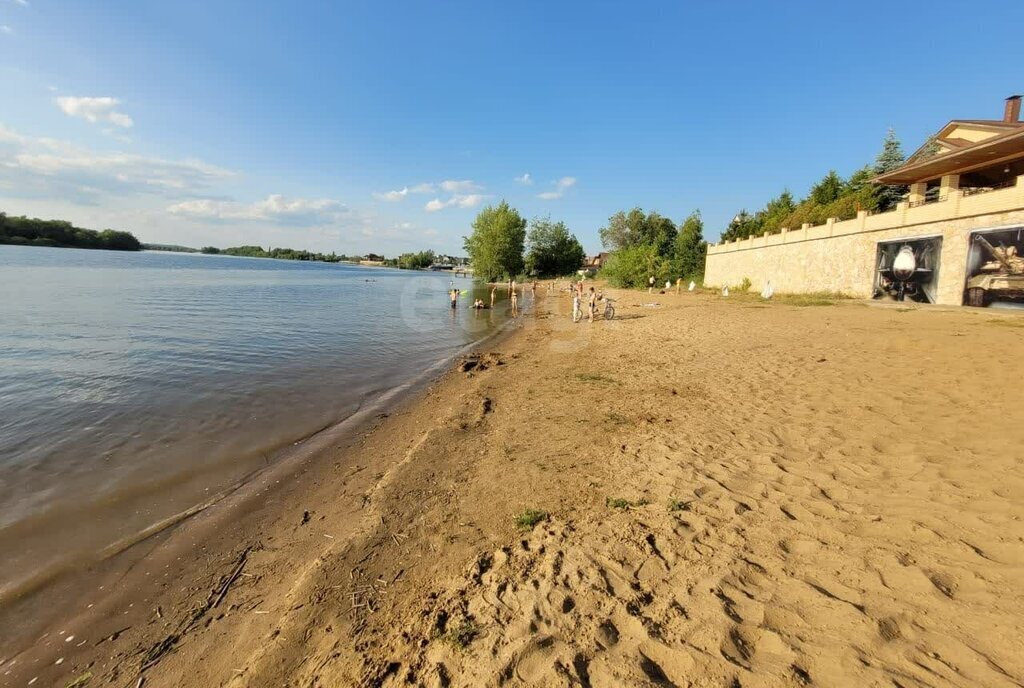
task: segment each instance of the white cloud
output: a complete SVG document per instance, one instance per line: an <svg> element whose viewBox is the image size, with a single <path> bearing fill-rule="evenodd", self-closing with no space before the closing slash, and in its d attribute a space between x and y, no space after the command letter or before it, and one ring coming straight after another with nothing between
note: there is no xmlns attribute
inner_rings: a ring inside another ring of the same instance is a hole
<svg viewBox="0 0 1024 688"><path fill-rule="evenodd" d="M484 200L485 196L480 194L455 194L448 199L443 201L437 197L426 204L424 209L428 212L436 212L450 207L467 208L471 208L476 206Z"/></svg>
<svg viewBox="0 0 1024 688"><path fill-rule="evenodd" d="M421 183L408 187L404 187L400 190L396 190L374 193L373 196L379 200L394 202L400 201L410 194L419 194L432 193L437 190L437 185L430 183ZM464 182L445 182L441 185L448 184L461 184Z"/></svg>
<svg viewBox="0 0 1024 688"><path fill-rule="evenodd" d="M6 25L0 25L0 33L6 34L9 35L13 34L13 30L10 26Z"/></svg>
<svg viewBox="0 0 1024 688"><path fill-rule="evenodd" d="M108 97L83 97L63 96L56 99L57 106L68 116L81 118L91 123L106 122L121 128L129 128L133 126L133 119L126 114L115 109L120 103L119 99Z"/></svg>
<svg viewBox="0 0 1024 688"><path fill-rule="evenodd" d="M533 185L533 180L529 172L527 172L522 175L514 178L514 180L518 183L525 185Z"/></svg>
<svg viewBox="0 0 1024 688"><path fill-rule="evenodd" d="M456 194L467 194L481 190L483 188L470 180L446 180L440 183L440 188L444 191Z"/></svg>
<svg viewBox="0 0 1024 688"><path fill-rule="evenodd" d="M540 193L537 197L546 200L550 200L562 198L565 194L567 190L575 185L577 181L575 177L566 176L558 180L554 184L554 190Z"/></svg>
<svg viewBox="0 0 1024 688"><path fill-rule="evenodd" d="M30 5L29 4L28 0L12 0L14 3L24 7L28 7Z"/></svg>
<svg viewBox="0 0 1024 688"><path fill-rule="evenodd" d="M186 201L172 205L166 210L173 214L196 219L227 221L255 221L276 223L297 226L316 226L333 224L353 216L352 211L339 201L331 199L315 199L291 198L276 194L250 204L212 199L199 199Z"/></svg>
<svg viewBox="0 0 1024 688"><path fill-rule="evenodd" d="M0 125L0 187L7 195L22 198L50 197L85 203L95 203L98 197L138 193L176 198L194 196L216 183L233 177L234 173L198 160L173 160L116 152L100 153L65 142L43 137L28 137Z"/></svg>
<svg viewBox="0 0 1024 688"><path fill-rule="evenodd" d="M376 199L392 202L396 202L405 198L409 192L409 187L405 187L400 190L394 190L381 193L375 193L373 194Z"/></svg>

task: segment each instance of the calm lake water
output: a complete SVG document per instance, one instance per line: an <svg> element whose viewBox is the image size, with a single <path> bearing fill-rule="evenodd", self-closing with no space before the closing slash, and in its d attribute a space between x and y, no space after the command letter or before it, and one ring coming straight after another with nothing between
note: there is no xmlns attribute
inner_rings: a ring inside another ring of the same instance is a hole
<svg viewBox="0 0 1024 688"><path fill-rule="evenodd" d="M0 246L0 552L0 600L36 577L91 556L108 545L202 501L272 461L274 452L345 418L387 392L411 382L503 324L508 315L504 295L494 311L474 312L467 307L484 289L448 274L193 254L138 253ZM457 288L470 290L456 311L450 310L446 293L453 278Z"/></svg>

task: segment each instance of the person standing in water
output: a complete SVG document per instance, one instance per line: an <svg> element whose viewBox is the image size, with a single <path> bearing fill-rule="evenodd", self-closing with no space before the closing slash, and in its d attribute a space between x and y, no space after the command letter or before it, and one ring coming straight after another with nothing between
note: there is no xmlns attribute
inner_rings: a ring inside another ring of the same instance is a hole
<svg viewBox="0 0 1024 688"><path fill-rule="evenodd" d="M497 286L493 285L490 292L490 303L492 310L495 304L496 292Z"/></svg>
<svg viewBox="0 0 1024 688"><path fill-rule="evenodd" d="M513 287L510 293L511 307L512 312L513 316L518 314L518 302L517 293L515 288L515 284L513 281Z"/></svg>
<svg viewBox="0 0 1024 688"><path fill-rule="evenodd" d="M452 309L457 309L457 302L459 294L459 289L452 288L449 292L450 300Z"/></svg>

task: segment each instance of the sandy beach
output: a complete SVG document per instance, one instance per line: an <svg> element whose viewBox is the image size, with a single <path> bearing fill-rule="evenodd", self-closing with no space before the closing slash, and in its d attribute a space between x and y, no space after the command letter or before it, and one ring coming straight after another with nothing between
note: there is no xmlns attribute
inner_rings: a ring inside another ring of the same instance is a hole
<svg viewBox="0 0 1024 688"><path fill-rule="evenodd" d="M478 364L458 366L357 434L313 438L315 452L268 472L237 493L141 545L146 556L86 571L90 592L65 595L33 638L0 638L0 686L551 686L1024 686L1024 407L1022 399L1024 317L1017 313L784 298L765 304L752 295L619 293L615 321L572 324L566 294L542 297L514 333L484 352Z"/></svg>

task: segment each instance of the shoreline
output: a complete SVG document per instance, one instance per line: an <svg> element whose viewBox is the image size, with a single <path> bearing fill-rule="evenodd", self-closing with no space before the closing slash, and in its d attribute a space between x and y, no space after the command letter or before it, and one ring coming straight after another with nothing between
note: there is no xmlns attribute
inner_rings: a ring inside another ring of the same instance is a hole
<svg viewBox="0 0 1024 688"><path fill-rule="evenodd" d="M1011 632L1024 611L1020 579L1024 472L1012 451L1024 441L1024 410L990 418L968 412L991 397L1011 394L1024 369L1018 358L1020 319L927 309L870 308L856 301L806 308L748 298L618 292L619 319L572 325L564 296L543 300L498 347L503 364L466 372L450 369L366 430L335 444L288 476L254 485L252 500L223 521L191 519L146 543L149 557L90 598L13 663L0 663L0 685L64 685L90 672L89 685L134 686L142 666L147 684L244 686L555 685L869 685L898 679L904 684L1013 685L1024 680L1023 640ZM962 351L983 349L1006 366L1004 379L985 377L987 363ZM891 366L895 358L923 363Z"/></svg>
<svg viewBox="0 0 1024 688"><path fill-rule="evenodd" d="M46 598L56 595L63 601L80 596L93 584L101 590L106 588L101 582L126 573L148 556L147 548L152 544L164 547L164 540L175 537L173 531L188 522L210 516L210 520L229 518L231 513L211 513L245 510L255 496L257 484L264 485L294 476L295 472L310 470L306 465L321 462L334 446L347 446L372 429L376 423L403 408L417 404L430 386L436 384L451 368L454 362L481 348L496 345L514 335L521 317L510 319L477 341L465 345L442 358L410 380L368 399L349 415L275 450L267 466L249 473L208 499L150 525L137 532L113 542L89 560L70 561L61 568L45 572L41 577L24 579L0 595L0 626L23 628L18 635L0 634L0 667L23 652L33 637L47 633L46 628L57 623L58 612L51 610L46 621L37 622L29 629L24 629L28 617L39 615L40 607L52 605ZM3 675L0 671L0 685L5 685ZM203 523L198 528L208 530Z"/></svg>

